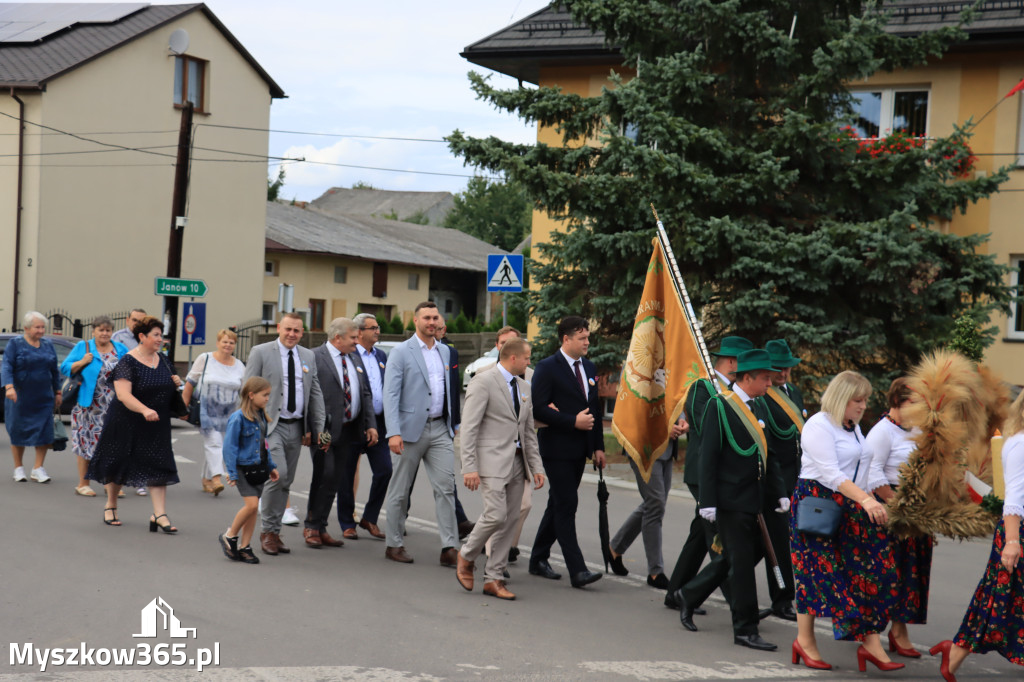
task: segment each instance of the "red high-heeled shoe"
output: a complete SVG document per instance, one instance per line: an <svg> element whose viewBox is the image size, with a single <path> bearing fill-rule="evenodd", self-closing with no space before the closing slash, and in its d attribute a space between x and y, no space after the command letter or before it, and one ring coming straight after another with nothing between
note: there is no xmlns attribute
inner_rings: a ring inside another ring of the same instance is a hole
<svg viewBox="0 0 1024 682"><path fill-rule="evenodd" d="M904 668L906 664L893 662L885 662L879 659L868 651L862 644L857 650L857 654L858 664L860 672L866 672L866 662L869 661L875 665L881 671L891 671Z"/></svg>
<svg viewBox="0 0 1024 682"><path fill-rule="evenodd" d="M888 634L889 646L889 651L896 653L901 656L912 658L920 658L921 656L920 652L913 648L902 648L897 642L891 630Z"/></svg>
<svg viewBox="0 0 1024 682"><path fill-rule="evenodd" d="M950 651L953 645L952 640L945 640L930 648L929 653L933 656L941 651L942 659L940 667L940 672L946 682L956 682L956 677L949 669L949 663Z"/></svg>
<svg viewBox="0 0 1024 682"><path fill-rule="evenodd" d="M799 664L801 657L806 666L813 669L826 670L831 670L832 666L822 660L817 660L809 657L797 640L794 640L792 648L792 664Z"/></svg>

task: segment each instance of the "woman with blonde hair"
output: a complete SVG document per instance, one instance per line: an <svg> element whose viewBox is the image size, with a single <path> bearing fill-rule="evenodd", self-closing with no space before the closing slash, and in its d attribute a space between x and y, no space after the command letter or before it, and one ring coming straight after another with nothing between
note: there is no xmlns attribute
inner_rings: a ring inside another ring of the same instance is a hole
<svg viewBox="0 0 1024 682"><path fill-rule="evenodd" d="M831 617L835 639L862 641L857 653L859 670L864 671L868 660L884 671L903 668L905 664L892 662L883 649L879 634L887 624L895 572L885 526L887 515L885 507L855 483L868 464L863 446L864 439L859 426L871 391L870 383L857 372L843 371L830 382L822 397L821 411L807 421L801 435L801 469L792 500L791 545L796 591L798 634L792 648L792 661L817 669L831 669L831 665L822 660L816 642L813 620L818 617ZM801 530L799 522L801 502L806 498L819 498L835 501L841 513L838 528L833 535L821 535Z"/></svg>
<svg viewBox="0 0 1024 682"><path fill-rule="evenodd" d="M941 673L946 682L956 682L954 674L969 654L996 651L1013 663L1024 666L1024 594L1024 580L1019 569L1021 553L1020 534L1024 508L1024 390L1013 403L1003 429L1002 465L1004 474L1005 492L1001 518L996 527L989 560L959 629L953 640L944 640L930 650L931 655L942 653Z"/></svg>
<svg viewBox="0 0 1024 682"><path fill-rule="evenodd" d="M199 355L188 374L182 396L187 405L195 392L200 398L200 429L204 444L205 460L201 479L203 491L217 495L225 489L221 478L224 473L223 448L228 419L236 409L245 369L244 364L233 356L238 334L228 329L221 329L217 334L217 350Z"/></svg>

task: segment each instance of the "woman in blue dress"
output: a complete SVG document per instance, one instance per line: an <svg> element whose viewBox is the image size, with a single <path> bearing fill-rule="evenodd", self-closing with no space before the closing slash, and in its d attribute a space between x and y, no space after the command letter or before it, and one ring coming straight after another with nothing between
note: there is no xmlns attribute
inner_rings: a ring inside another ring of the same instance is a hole
<svg viewBox="0 0 1024 682"><path fill-rule="evenodd" d="M1 375L5 393L5 423L10 439L15 468L13 478L19 482L27 481L23 465L25 447L34 447L36 451L35 463L30 478L42 484L51 480L43 466L46 453L54 441L53 426L54 409L61 405L60 376L56 354L52 344L45 339L46 319L40 312L30 311L22 320L23 336L11 339L4 350Z"/></svg>

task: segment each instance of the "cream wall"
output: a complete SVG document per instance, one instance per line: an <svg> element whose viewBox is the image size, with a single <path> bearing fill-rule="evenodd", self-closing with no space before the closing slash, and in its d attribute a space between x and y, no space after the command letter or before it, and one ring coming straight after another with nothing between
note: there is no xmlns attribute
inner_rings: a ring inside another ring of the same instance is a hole
<svg viewBox="0 0 1024 682"><path fill-rule="evenodd" d="M38 164L40 158L47 167L34 170L36 185L26 187L23 221L21 297L18 310L64 308L81 318L137 306L159 313L164 299L153 294L153 279L166 273L176 148L181 113L173 105L174 58L166 47L171 32L183 27L190 35L189 56L207 60L206 100L208 113L194 116L196 146L265 156L268 148L268 133L205 128L199 124L208 123L267 129L269 125L270 87L198 10L50 82L37 107L26 116L45 125L128 147L162 147L154 150L170 157L123 151L31 158L27 163ZM207 331L211 341L218 329L260 314L265 222L266 164L203 161L210 158L237 159L245 157L195 150L191 169L188 225L184 234L181 276L207 281ZM96 150L98 146L61 135L31 136L43 153ZM11 279L0 270L0 307L9 308ZM112 135L86 134L109 131L161 131ZM187 356L187 349L179 349L178 358ZM33 268L23 267L33 257ZM10 325L9 314L0 325Z"/></svg>
<svg viewBox="0 0 1024 682"><path fill-rule="evenodd" d="M325 255L267 252L264 260L277 262L277 276L264 276L263 301L277 301L279 284L294 285L294 306L298 309L306 308L310 299L326 300L325 323L336 317L355 317L360 303L395 306L395 312L407 324L417 304L429 298L428 293L430 271L428 267L388 263L387 298L372 297L373 262ZM347 266L347 280L345 284L334 283L335 266ZM410 274L419 274L419 288L413 291L408 287Z"/></svg>

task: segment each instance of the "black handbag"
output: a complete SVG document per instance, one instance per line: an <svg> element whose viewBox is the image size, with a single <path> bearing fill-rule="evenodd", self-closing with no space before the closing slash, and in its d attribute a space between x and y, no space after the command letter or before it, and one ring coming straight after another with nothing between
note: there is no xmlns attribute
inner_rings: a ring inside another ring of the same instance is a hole
<svg viewBox="0 0 1024 682"><path fill-rule="evenodd" d="M76 372L65 378L61 384L60 391L63 404L68 402L77 401L81 386L83 382L83 378L81 372ZM95 351L94 341L87 341L87 348L86 352L89 352L89 344L93 344L93 351Z"/></svg>
<svg viewBox="0 0 1024 682"><path fill-rule="evenodd" d="M210 354L207 353L205 359L203 370L199 382L194 390L189 403L188 408L187 422L196 426L201 426L201 391Z"/></svg>
<svg viewBox="0 0 1024 682"><path fill-rule="evenodd" d="M53 423L54 439L50 449L57 451L62 451L66 448L68 440L68 436L66 428L64 425L59 412L54 414Z"/></svg>
<svg viewBox="0 0 1024 682"><path fill-rule="evenodd" d="M260 424L260 462L257 464L245 465L239 464L238 469L250 485L257 487L264 484L270 478L270 472L266 445L265 428L263 424ZM241 446L241 429L239 432L239 449Z"/></svg>
<svg viewBox="0 0 1024 682"><path fill-rule="evenodd" d="M180 389L175 388L169 402L169 412L171 417L180 418L189 415L189 408L185 403ZM165 361L172 376L175 374L173 367L167 357L161 353L160 356Z"/></svg>

